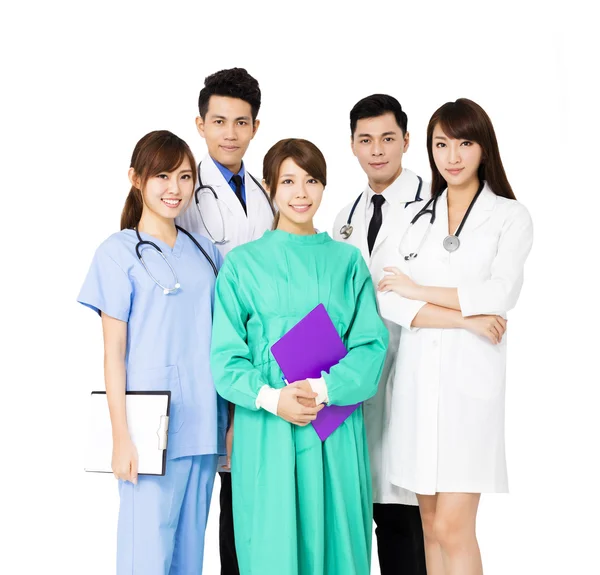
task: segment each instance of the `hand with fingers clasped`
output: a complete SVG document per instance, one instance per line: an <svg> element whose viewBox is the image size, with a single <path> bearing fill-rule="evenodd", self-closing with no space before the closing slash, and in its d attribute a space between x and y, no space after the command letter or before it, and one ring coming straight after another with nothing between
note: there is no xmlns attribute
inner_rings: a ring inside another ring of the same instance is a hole
<svg viewBox="0 0 600 575"><path fill-rule="evenodd" d="M315 396L315 398L307 398L300 396L296 397L299 403L306 407L312 408L317 407L316 400L316 393L314 393L309 381L307 380L300 380L291 384Z"/></svg>
<svg viewBox="0 0 600 575"><path fill-rule="evenodd" d="M417 292L419 285L417 284L408 276L395 267L387 267L383 270L390 273L382 278L377 286L377 290L381 292L393 291L399 295L408 299L418 299Z"/></svg>
<svg viewBox="0 0 600 575"><path fill-rule="evenodd" d="M138 455L137 450L130 437L129 436L121 438L115 438L113 442L112 469L114 476L118 479L125 481L129 481L134 484L137 484L138 474Z"/></svg>
<svg viewBox="0 0 600 575"><path fill-rule="evenodd" d="M319 412L324 408L323 404L318 406L310 407L301 403L301 400L314 403L317 394L313 392L308 381L305 380L288 385L282 389L280 395L277 408L277 415L290 423L300 426L305 426L315 420Z"/></svg>
<svg viewBox="0 0 600 575"><path fill-rule="evenodd" d="M478 336L486 338L494 345L501 343L504 334L507 326L507 320L500 316L492 315L477 315L464 318L465 328Z"/></svg>

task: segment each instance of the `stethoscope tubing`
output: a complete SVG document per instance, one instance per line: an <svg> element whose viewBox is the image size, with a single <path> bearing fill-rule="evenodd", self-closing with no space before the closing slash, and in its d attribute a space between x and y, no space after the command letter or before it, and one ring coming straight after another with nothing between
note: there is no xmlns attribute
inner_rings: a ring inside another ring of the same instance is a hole
<svg viewBox="0 0 600 575"><path fill-rule="evenodd" d="M159 246L153 242L142 239L137 226L135 230L138 241L135 247L136 255L147 273L157 286L161 288L165 294L173 293L181 287L175 270ZM142 256L141 249L145 245L149 246L158 252L170 269L175 281L174 287L170 288L161 284L150 271ZM187 236L201 252L211 266L216 278L218 274L218 270L212 258L194 237L186 230L176 224L176 229Z"/></svg>
<svg viewBox="0 0 600 575"><path fill-rule="evenodd" d="M416 258L427 238L436 219L437 209L437 203L442 194L441 192L433 196L413 218L404 233L398 247L400 253L404 258L406 262ZM405 255L400 249L411 228L422 216L430 213L430 221L416 251ZM444 246L447 251L451 253L459 248L460 245L459 236L475 204L483 189L485 182L481 181L477 191L465 213L461 222L455 233L447 236L444 240ZM431 209L428 208L431 204Z"/></svg>
<svg viewBox="0 0 600 575"><path fill-rule="evenodd" d="M340 229L339 234L345 239L349 239L353 232L352 220L356 209L362 197L364 192L361 192L353 204L346 222ZM409 202L405 203L405 208L413 203L417 202L422 201L421 192L423 181L421 177L417 175L418 181L418 187L415 195L415 199Z"/></svg>
<svg viewBox="0 0 600 575"><path fill-rule="evenodd" d="M212 242L217 245L223 245L229 242L225 232L225 218L222 211L219 197L214 187L203 183L201 176L201 166L202 162L200 162L197 169L198 179L198 186L194 192L194 198L199 215L206 230ZM216 239L212 234L203 217L200 207L200 203L199 196L206 190L211 193L217 203L217 207L221 221L223 232L223 239ZM274 218L275 216L275 210L270 198L266 191L254 176L248 172L247 172L249 176L262 192L268 204Z"/></svg>

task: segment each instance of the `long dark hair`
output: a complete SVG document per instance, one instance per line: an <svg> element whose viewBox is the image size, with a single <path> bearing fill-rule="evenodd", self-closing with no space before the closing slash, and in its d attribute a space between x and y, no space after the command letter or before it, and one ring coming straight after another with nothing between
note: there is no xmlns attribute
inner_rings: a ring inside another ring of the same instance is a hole
<svg viewBox="0 0 600 575"><path fill-rule="evenodd" d="M432 195L439 195L448 185L436 166L433 155L433 133L437 124L449 138L470 140L479 144L482 149L482 159L478 171L478 176L481 181L485 180L491 189L496 195L512 199L516 199L511 187L507 179L500 156L496 135L491 120L485 111L477 103L462 97L454 102L447 102L432 115L427 128L427 148L432 174Z"/></svg>
<svg viewBox="0 0 600 575"><path fill-rule="evenodd" d="M287 138L279 141L271 147L265 156L263 163L263 177L266 184L269 189L271 202L275 205L274 201L279 177L280 168L282 164L286 159L290 158L300 167L323 185L326 186L326 161L321 151L311 142L305 139L293 138ZM277 212L273 224L273 229L276 229L279 222L279 212Z"/></svg>
<svg viewBox="0 0 600 575"><path fill-rule="evenodd" d="M148 179L163 172L171 172L181 165L186 156L190 163L194 182L196 181L197 171L195 160L189 147L185 141L169 131L161 130L148 133L138 141L133 152L130 165L139 180L139 188L132 185L122 211L120 224L121 230L133 228L137 226L140 220L143 209L142 191Z"/></svg>

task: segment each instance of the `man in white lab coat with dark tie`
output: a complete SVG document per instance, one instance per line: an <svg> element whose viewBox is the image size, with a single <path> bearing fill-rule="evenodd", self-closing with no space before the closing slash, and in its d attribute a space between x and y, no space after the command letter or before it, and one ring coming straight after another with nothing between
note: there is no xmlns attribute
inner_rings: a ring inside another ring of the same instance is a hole
<svg viewBox="0 0 600 575"><path fill-rule="evenodd" d="M368 178L368 182L362 193L339 213L334 224L333 237L337 240L351 243L360 249L370 269L374 284L378 284L384 273L383 268L390 264L382 259L386 242L396 242L399 228L408 225L406 205L429 197L431 187L414 173L402 167L402 159L409 146L409 135L407 131L407 117L398 101L390 95L374 94L359 101L350 112L352 150ZM388 481L386 459L393 380L401 327L394 323L385 322L390 334L388 351L377 394L363 405L370 454L373 488L373 508L381 575L426 575L422 527L417 500L414 494L392 484Z"/></svg>

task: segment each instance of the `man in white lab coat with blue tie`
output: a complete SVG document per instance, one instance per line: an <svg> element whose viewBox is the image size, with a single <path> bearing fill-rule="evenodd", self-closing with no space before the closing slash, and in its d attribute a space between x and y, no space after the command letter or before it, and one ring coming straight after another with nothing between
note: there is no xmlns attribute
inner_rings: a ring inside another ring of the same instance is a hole
<svg viewBox="0 0 600 575"><path fill-rule="evenodd" d="M258 182L247 170L243 162L243 157L259 126L257 117L261 102L261 93L258 82L242 67L219 71L207 77L199 96L199 114L195 121L198 131L205 140L208 148L208 154L198 165L198 181L194 197L187 210L176 222L186 230L202 234L213 241L223 256L236 246L260 238L272 225L274 214L272 205L265 191ZM220 463L219 472L221 483L220 501L221 509L219 530L221 569L221 575L239 575L234 537L232 506L231 480L229 463L233 438L233 411L230 409L230 421L227 436L228 457Z"/></svg>

